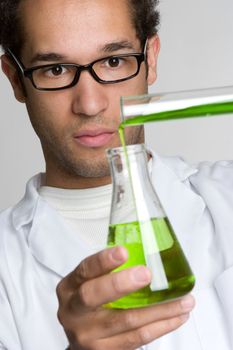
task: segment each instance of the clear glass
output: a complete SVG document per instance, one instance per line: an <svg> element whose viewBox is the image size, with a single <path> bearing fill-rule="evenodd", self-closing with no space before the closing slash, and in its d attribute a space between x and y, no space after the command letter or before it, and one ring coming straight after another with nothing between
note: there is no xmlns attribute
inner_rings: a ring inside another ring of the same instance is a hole
<svg viewBox="0 0 233 350"><path fill-rule="evenodd" d="M233 86L224 87L214 88L175 92L126 97L121 98L121 121L120 130L127 126L144 124L150 122L162 121L174 119L205 117L229 113L233 113Z"/></svg>
<svg viewBox="0 0 233 350"><path fill-rule="evenodd" d="M125 148L120 148L111 149L107 152L112 175L113 185L112 201L108 237L108 247L123 245L128 251L129 257L126 263L115 270L118 271L130 267L138 265L147 265L150 269L152 273L152 280L150 285L109 304L108 307L125 309L140 307L177 298L189 292L194 287L195 279L187 260L178 241L174 231L155 191L150 181L147 166L148 159L144 145L132 145Z"/></svg>

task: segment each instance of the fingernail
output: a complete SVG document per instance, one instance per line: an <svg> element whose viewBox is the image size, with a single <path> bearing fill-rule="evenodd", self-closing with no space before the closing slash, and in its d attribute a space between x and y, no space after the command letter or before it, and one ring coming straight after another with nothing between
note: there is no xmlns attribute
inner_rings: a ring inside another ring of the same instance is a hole
<svg viewBox="0 0 233 350"><path fill-rule="evenodd" d="M135 268L133 272L133 276L137 283L138 282L142 283L148 282L149 284L150 279L150 275L148 270L142 266Z"/></svg>
<svg viewBox="0 0 233 350"><path fill-rule="evenodd" d="M117 262L122 262L126 260L126 257L127 253L124 248L119 246L120 247L116 247L112 250L111 254L114 261L115 260Z"/></svg>
<svg viewBox="0 0 233 350"><path fill-rule="evenodd" d="M194 307L195 303L194 298L190 295L188 295L184 297L181 301L181 306L184 311L189 311Z"/></svg>

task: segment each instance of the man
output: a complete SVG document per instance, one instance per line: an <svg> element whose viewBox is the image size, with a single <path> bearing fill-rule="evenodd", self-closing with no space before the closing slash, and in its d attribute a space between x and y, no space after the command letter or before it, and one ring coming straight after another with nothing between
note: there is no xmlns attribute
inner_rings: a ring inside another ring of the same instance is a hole
<svg viewBox="0 0 233 350"><path fill-rule="evenodd" d="M105 153L106 148L119 146L118 130L119 120L119 97L125 95L136 95L146 93L148 86L156 80L156 70L159 41L157 34L158 14L153 8L157 1L113 0L21 0L15 1L1 1L1 43L6 53L2 57L2 68L12 85L16 99L26 104L31 122L41 142L46 164L46 173L35 177L28 182L25 196L17 206L1 213L0 276L0 348L9 350L28 349L91 349L150 349L173 350L230 349L228 329L231 324L224 313L227 302L222 307L220 294L225 281L219 282L218 296L213 281L228 267L232 265L230 257L226 265L224 250L217 250L218 235L213 228L213 219L203 199L198 195L200 179L210 177L208 167L198 172L180 160L166 159L153 155L152 180L175 227L178 231L197 278L196 296L197 305L189 321L185 324L194 305L191 295L168 303L135 310L108 310L101 305L150 284L150 270L142 266L112 274L108 273L127 260L127 252L121 247L97 252L105 247L111 194L110 175ZM144 134L142 126L126 130L126 143L131 144L144 142Z"/></svg>

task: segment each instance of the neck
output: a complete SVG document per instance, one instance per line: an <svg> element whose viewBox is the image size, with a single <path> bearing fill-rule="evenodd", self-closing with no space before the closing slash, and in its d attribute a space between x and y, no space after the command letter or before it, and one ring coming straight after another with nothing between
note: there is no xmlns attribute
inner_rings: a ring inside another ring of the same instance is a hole
<svg viewBox="0 0 233 350"><path fill-rule="evenodd" d="M44 185L47 186L60 188L67 189L84 189L98 187L106 185L111 183L111 176L102 177L98 178L86 178L76 175L67 174L65 175L58 172L55 173L55 177L53 172L52 174L51 172L46 170L45 178L44 181Z"/></svg>
<svg viewBox="0 0 233 350"><path fill-rule="evenodd" d="M54 165L49 162L46 162L46 170L44 180L44 185L47 186L60 188L67 189L82 189L98 187L106 185L111 183L111 178L110 174L106 176L100 177L85 177L69 172L65 169Z"/></svg>

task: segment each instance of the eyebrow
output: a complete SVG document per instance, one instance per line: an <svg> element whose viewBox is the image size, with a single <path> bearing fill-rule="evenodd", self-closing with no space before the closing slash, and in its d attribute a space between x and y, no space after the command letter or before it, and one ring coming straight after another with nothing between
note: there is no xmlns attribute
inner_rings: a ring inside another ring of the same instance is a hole
<svg viewBox="0 0 233 350"><path fill-rule="evenodd" d="M48 62L60 62L66 58L64 55L62 55L55 53L36 53L38 54L34 55L30 61L30 64L33 64L39 61Z"/></svg>
<svg viewBox="0 0 233 350"><path fill-rule="evenodd" d="M100 52L101 51L105 52L110 53L124 49L129 49L133 50L134 48L131 42L130 42L126 40L122 40L124 41L120 41L109 43L100 48Z"/></svg>
<svg viewBox="0 0 233 350"><path fill-rule="evenodd" d="M67 56L53 52L48 52L50 53L38 53L32 57L30 61L30 65L34 65L32 64L39 62L37 61L46 62L59 62L67 60L68 58ZM98 51L100 52L111 53L125 49L129 49L134 51L134 49L133 44L126 40L122 40L124 41L119 41L108 43L103 46L99 47Z"/></svg>

